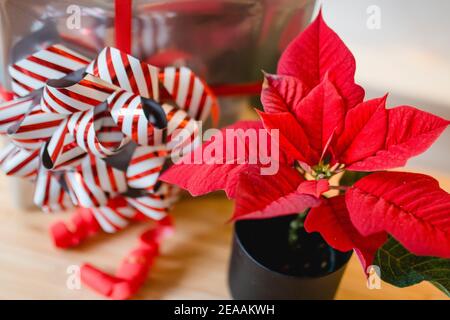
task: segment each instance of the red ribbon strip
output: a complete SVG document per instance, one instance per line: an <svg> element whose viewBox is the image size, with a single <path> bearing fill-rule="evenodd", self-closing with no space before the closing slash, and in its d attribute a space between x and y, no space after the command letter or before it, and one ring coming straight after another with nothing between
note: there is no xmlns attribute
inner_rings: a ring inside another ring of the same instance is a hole
<svg viewBox="0 0 450 320"><path fill-rule="evenodd" d="M129 54L131 53L132 22L132 0L115 0L115 41L116 47L120 50Z"/></svg>
<svg viewBox="0 0 450 320"><path fill-rule="evenodd" d="M73 214L68 224L61 221L56 222L51 226L49 231L56 247L61 248L67 248L76 246L87 238L94 235L100 231L100 226L90 210L86 208L78 208Z"/></svg>
<svg viewBox="0 0 450 320"><path fill-rule="evenodd" d="M115 0L115 44L118 49L129 54L131 53L132 39L132 0ZM220 84L211 87L215 96L230 96L253 95L257 95L261 92L262 82L256 81L258 82L234 84Z"/></svg>
<svg viewBox="0 0 450 320"><path fill-rule="evenodd" d="M159 255L159 247L162 240L173 233L173 226L170 217L167 217L158 222L157 226L148 230L141 235L137 246L129 252L122 262L115 275L111 275L89 264L84 264L81 269L81 279L83 284L103 295L112 299L122 300L130 298L144 283L154 263L155 258Z"/></svg>
<svg viewBox="0 0 450 320"><path fill-rule="evenodd" d="M217 96L237 96L256 95L260 95L262 88L262 81L256 81L249 83L227 84L210 85L212 92Z"/></svg>

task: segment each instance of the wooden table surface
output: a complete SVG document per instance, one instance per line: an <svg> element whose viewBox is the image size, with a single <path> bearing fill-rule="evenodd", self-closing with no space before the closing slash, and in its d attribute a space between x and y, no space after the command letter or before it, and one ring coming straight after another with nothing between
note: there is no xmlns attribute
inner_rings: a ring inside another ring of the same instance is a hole
<svg viewBox="0 0 450 320"><path fill-rule="evenodd" d="M106 271L112 272L126 253L136 242L136 238L146 225L135 225L115 235L104 235L91 239L78 248L66 251L55 249L48 236L47 229L50 223L56 219L67 218L68 214L49 215L38 212L23 212L13 207L8 188L8 178L0 176L0 198L2 205L0 212L0 299L98 299L102 297L86 288L71 290L67 288L67 268L72 265L78 265L83 262L90 262ZM195 199L185 198L178 203L173 213L176 220L176 234L166 241L162 249L162 255L157 261L150 277L136 298L143 299L230 299L226 282L232 229L232 225L225 223L231 213L233 204L220 194ZM347 268L336 297L338 299L445 299L444 295L430 284L426 283L403 289L396 288L384 283L379 291L366 289L365 277L355 256L353 256ZM440 175L441 186L448 191L450 190L450 178Z"/></svg>

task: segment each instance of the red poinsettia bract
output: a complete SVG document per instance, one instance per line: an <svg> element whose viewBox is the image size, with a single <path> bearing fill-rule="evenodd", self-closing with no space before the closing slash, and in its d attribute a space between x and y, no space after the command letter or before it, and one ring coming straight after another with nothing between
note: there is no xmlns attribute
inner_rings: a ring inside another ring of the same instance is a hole
<svg viewBox="0 0 450 320"><path fill-rule="evenodd" d="M308 232L318 231L330 245L338 250L346 251L355 249L364 266L371 264L374 254L390 234L414 254L450 258L450 195L443 191L435 179L421 174L381 171L403 166L412 157L426 151L446 128L449 121L409 106L386 108L386 96L364 101L364 90L354 82L355 60L351 53L337 35L325 23L319 13L318 18L288 46L280 59L276 75L266 74L261 98L264 108L259 114L261 121L239 122L226 129L241 130L243 138L248 130L264 129L271 134L275 128L279 133L279 144L274 147L272 139L257 142L280 149L279 169L275 175L261 175L259 170L264 164L233 161L226 149L226 141L222 141L224 150L220 153L211 153L205 157L205 152L214 141L209 141L193 152L204 156L201 164L176 164L162 176L162 180L178 185L197 195L217 190L225 190L228 196L236 201L233 219L249 219L266 218L295 213L311 208L304 224ZM338 196L327 198L321 194L329 190L328 178L345 170L375 172L366 176ZM244 159L249 160L249 144L245 142Z"/></svg>

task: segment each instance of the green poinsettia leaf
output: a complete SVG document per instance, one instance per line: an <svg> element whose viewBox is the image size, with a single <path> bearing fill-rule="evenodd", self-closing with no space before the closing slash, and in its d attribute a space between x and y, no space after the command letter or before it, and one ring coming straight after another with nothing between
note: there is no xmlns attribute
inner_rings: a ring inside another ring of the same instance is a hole
<svg viewBox="0 0 450 320"><path fill-rule="evenodd" d="M448 296L450 296L450 259L444 259L435 257L417 256L411 253L407 250L397 241L391 237L377 252L373 264L380 267L381 279L398 287L407 287L424 281L428 281L434 285Z"/></svg>
<svg viewBox="0 0 450 320"><path fill-rule="evenodd" d="M450 297L450 292L447 285L447 288L442 285L441 283L432 281L429 283L431 283L436 287L443 292L448 296Z"/></svg>
<svg viewBox="0 0 450 320"><path fill-rule="evenodd" d="M339 184L343 186L351 186L356 182L366 176L371 174L373 172L364 172L352 171L346 170L340 180Z"/></svg>

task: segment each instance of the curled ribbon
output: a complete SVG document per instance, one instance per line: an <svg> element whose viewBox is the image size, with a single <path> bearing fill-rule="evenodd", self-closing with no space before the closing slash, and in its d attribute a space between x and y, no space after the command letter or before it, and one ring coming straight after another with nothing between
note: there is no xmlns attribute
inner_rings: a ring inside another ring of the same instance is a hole
<svg viewBox="0 0 450 320"><path fill-rule="evenodd" d="M69 222L56 222L50 230L55 245L64 248L74 246L102 230L111 234L123 228L131 221L147 220L166 221L168 210L176 198L177 189L169 185L156 183L170 155L193 147L198 141L199 128L196 120L205 120L212 110L217 109L217 100L203 80L186 67L159 69L112 47L104 48L93 61L61 45L53 45L13 64L9 68L15 99L0 105L0 133L9 137L11 142L0 152L0 169L8 174L30 179L36 183L34 202L48 212L68 209L74 205L77 209ZM156 256L155 240L143 250L145 258L151 260ZM142 270L132 282L132 293L142 282ZM126 270L135 269L125 262ZM127 275L119 275L124 280Z"/></svg>

